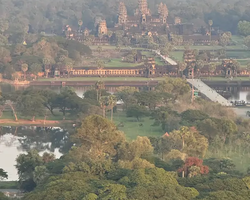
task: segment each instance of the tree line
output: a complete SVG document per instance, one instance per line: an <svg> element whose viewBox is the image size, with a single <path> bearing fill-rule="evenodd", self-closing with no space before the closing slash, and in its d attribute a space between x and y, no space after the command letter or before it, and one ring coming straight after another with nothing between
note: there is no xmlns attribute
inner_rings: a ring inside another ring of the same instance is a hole
<svg viewBox="0 0 250 200"><path fill-rule="evenodd" d="M67 76L74 66L81 65L82 57L91 55L91 51L89 47L76 41L69 41L65 39L58 37L50 37L50 38L37 35L33 35L33 37L31 37L28 45L23 44L22 39L15 44L10 46L1 46L0 57L0 72L3 78L14 80L26 80L27 77L30 80L39 78L39 73L44 73L47 78L49 74L53 74L56 69Z"/></svg>

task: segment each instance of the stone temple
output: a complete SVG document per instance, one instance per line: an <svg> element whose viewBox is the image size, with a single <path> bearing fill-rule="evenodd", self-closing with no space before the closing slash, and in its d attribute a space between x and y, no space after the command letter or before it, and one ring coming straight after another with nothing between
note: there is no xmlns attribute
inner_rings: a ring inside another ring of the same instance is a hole
<svg viewBox="0 0 250 200"><path fill-rule="evenodd" d="M160 3L158 6L158 13L155 15L153 15L148 7L147 0L139 0L138 3L138 7L135 11L133 16L129 16L127 12L127 9L124 3L125 2L120 2L118 12L118 17L117 24L113 27L115 28L110 28L109 30L114 32L115 31L122 30L129 34L143 34L146 32L150 32L154 34L166 34L168 29L168 25L167 21L168 15L168 9L166 5L167 4Z"/></svg>
<svg viewBox="0 0 250 200"><path fill-rule="evenodd" d="M91 40L92 45L109 45L112 41L112 35L119 32L130 38L134 38L139 35L146 35L153 36L164 35L168 35L169 40L171 41L173 35L177 35L182 36L182 42L188 42L193 41L193 43L198 45L202 44L203 45L210 44L211 41L218 43L220 34L219 29L212 29L206 24L201 25L190 23L183 23L181 18L177 16L169 17L169 11L167 5L161 2L158 6L157 12L152 13L148 6L147 0L138 0L138 4L135 10L133 15L128 15L128 11L124 2L120 2L118 7L117 14L117 19L115 23L108 28L105 19L100 19L93 30L84 29L83 30L81 26L78 31L71 29L68 24L64 29L64 34L68 40L69 39L77 40L80 42L84 42L91 35L96 37Z"/></svg>

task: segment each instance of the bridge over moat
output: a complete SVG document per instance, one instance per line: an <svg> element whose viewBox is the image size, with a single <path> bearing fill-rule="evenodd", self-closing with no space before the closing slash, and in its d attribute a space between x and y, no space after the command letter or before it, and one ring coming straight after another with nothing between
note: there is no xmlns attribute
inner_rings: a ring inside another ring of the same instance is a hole
<svg viewBox="0 0 250 200"><path fill-rule="evenodd" d="M187 82L193 86L196 89L204 95L209 99L214 102L218 102L220 104L224 106L232 106L232 104L226 99L218 93L213 89L211 88L199 79L187 79Z"/></svg>

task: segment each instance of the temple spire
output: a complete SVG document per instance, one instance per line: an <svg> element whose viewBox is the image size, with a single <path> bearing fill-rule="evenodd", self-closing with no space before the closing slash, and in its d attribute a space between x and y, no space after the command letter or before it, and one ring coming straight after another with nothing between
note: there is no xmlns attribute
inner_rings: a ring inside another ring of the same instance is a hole
<svg viewBox="0 0 250 200"><path fill-rule="evenodd" d="M147 0L139 0L138 3L138 5L139 13L143 15L150 15L150 10L148 9L148 5Z"/></svg>
<svg viewBox="0 0 250 200"><path fill-rule="evenodd" d="M118 22L119 24L123 24L126 23L127 19L127 10L125 5L124 2L120 2L118 12Z"/></svg>

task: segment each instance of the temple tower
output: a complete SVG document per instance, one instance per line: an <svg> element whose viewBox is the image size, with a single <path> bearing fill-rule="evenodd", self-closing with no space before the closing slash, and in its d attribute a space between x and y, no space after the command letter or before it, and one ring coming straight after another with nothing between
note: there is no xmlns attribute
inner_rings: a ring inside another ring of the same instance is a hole
<svg viewBox="0 0 250 200"><path fill-rule="evenodd" d="M160 16L162 9L163 5L162 1L158 6L158 13Z"/></svg>
<svg viewBox="0 0 250 200"><path fill-rule="evenodd" d="M126 23L127 19L127 10L125 5L124 2L120 2L119 6L118 15L118 24L121 24L119 25Z"/></svg>
<svg viewBox="0 0 250 200"><path fill-rule="evenodd" d="M146 15L150 15L150 11L148 7L147 0L139 0L138 3L138 9L136 10L136 14L137 14L144 15L142 14Z"/></svg>
<svg viewBox="0 0 250 200"><path fill-rule="evenodd" d="M168 9L166 5L167 4L163 4L163 7L162 5L160 16L163 18L167 18L168 16Z"/></svg>
<svg viewBox="0 0 250 200"><path fill-rule="evenodd" d="M98 35L107 35L108 30L107 27L106 20L102 20L99 24L98 29Z"/></svg>
<svg viewBox="0 0 250 200"><path fill-rule="evenodd" d="M162 21L163 23L167 23L166 22L168 15L168 9L166 5L167 4L160 3L158 7L158 11L159 17Z"/></svg>

